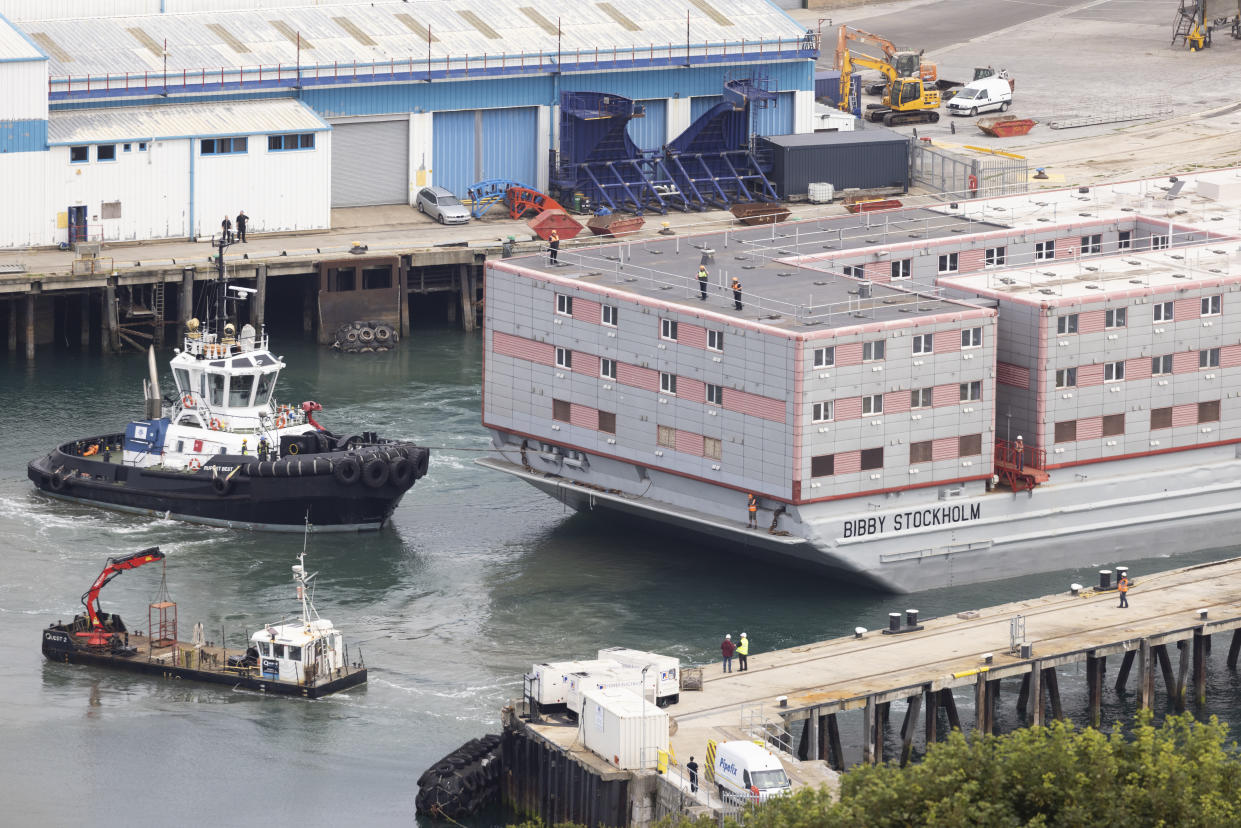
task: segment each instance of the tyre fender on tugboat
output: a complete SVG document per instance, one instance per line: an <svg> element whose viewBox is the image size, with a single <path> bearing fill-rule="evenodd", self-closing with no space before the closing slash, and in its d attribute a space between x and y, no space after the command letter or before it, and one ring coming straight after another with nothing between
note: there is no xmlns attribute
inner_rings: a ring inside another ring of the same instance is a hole
<svg viewBox="0 0 1241 828"><path fill-rule="evenodd" d="M67 482L66 477L59 472L54 472L49 479L49 486L53 491L60 492L66 488Z"/></svg>
<svg viewBox="0 0 1241 828"><path fill-rule="evenodd" d="M358 481L361 473L361 468L356 458L351 456L347 456L334 464L333 475L339 484L347 486L352 485Z"/></svg>
<svg viewBox="0 0 1241 828"><path fill-rule="evenodd" d="M414 466L414 479L417 480L422 478L428 473L430 452L425 448L419 448L414 450L414 457L412 458Z"/></svg>
<svg viewBox="0 0 1241 828"><path fill-rule="evenodd" d="M380 488L389 481L389 466L385 460L377 456L372 456L362 467L362 475L363 481L369 488Z"/></svg>
<svg viewBox="0 0 1241 828"><path fill-rule="evenodd" d="M414 466L406 457L399 456L389 462L389 481L396 487L400 489L408 489L413 482Z"/></svg>
<svg viewBox="0 0 1241 828"><path fill-rule="evenodd" d="M231 475L217 475L212 478L212 487L216 494L220 496L226 496L232 491L233 485L233 481Z"/></svg>

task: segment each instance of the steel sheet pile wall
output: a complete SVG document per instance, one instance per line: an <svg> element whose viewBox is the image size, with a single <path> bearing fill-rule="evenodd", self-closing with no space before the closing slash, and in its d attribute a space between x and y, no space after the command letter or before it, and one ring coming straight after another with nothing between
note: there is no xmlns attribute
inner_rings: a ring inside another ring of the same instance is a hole
<svg viewBox="0 0 1241 828"><path fill-rule="evenodd" d="M548 824L568 822L590 826L625 826L629 824L629 774L617 772L604 776L583 765L572 756L531 732L524 723L518 721L506 727L502 747L503 769L503 795L505 806L520 814L536 816Z"/></svg>
<svg viewBox="0 0 1241 828"><path fill-rule="evenodd" d="M785 198L807 194L809 182L827 182L833 184L837 192L847 188L861 188L898 187L907 192L909 185L909 139L899 133L880 127L868 127L857 131L796 135L772 136L760 139L760 149L772 152L773 168L770 177L779 195Z"/></svg>

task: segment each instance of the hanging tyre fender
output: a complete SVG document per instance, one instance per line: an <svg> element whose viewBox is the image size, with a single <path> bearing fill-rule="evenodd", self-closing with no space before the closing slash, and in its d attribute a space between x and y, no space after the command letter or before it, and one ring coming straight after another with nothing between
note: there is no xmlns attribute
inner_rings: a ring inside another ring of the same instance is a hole
<svg viewBox="0 0 1241 828"><path fill-rule="evenodd" d="M373 488L380 488L388 482L389 476L389 466L381 457L373 456L362 466L362 479L366 486Z"/></svg>
<svg viewBox="0 0 1241 828"><path fill-rule="evenodd" d="M67 478L59 472L55 472L50 476L49 485L52 490L56 492L61 492L67 487Z"/></svg>
<svg viewBox="0 0 1241 828"><path fill-rule="evenodd" d="M233 486L233 480L231 475L218 475L212 478L212 487L215 493L219 496L225 496L231 493Z"/></svg>
<svg viewBox="0 0 1241 828"><path fill-rule="evenodd" d="M403 490L408 489L413 482L414 466L408 459L399 456L389 462L389 479L393 486Z"/></svg>
<svg viewBox="0 0 1241 828"><path fill-rule="evenodd" d="M347 456L335 463L333 474L338 483L347 486L352 485L358 481L361 473L361 467L356 458L351 456Z"/></svg>
<svg viewBox="0 0 1241 828"><path fill-rule="evenodd" d="M415 449L413 460L414 466L414 479L419 480L427 474L429 469L430 450L425 448Z"/></svg>

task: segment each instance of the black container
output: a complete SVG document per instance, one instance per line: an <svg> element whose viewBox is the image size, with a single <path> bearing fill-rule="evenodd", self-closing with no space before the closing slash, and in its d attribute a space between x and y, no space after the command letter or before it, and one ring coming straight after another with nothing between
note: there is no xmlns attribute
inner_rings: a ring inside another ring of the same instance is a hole
<svg viewBox="0 0 1241 828"><path fill-rule="evenodd" d="M760 150L771 155L774 166L769 177L781 198L807 195L809 183L824 182L832 183L837 193L846 188L867 189L885 187L896 187L907 193L909 186L909 138L893 130L868 124L865 129L846 132L831 132L763 137L759 139Z"/></svg>

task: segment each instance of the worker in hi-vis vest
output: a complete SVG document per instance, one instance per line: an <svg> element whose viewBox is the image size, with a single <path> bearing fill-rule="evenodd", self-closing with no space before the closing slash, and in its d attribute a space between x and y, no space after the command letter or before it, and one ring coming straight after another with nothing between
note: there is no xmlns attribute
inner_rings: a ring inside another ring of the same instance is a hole
<svg viewBox="0 0 1241 828"><path fill-rule="evenodd" d="M739 660L739 671L746 671L748 668L747 660L749 649L749 642L746 633L742 631L739 644L736 647L736 654Z"/></svg>
<svg viewBox="0 0 1241 828"><path fill-rule="evenodd" d="M1127 594L1130 585L1127 574L1121 576L1118 582L1119 602L1119 608L1128 608Z"/></svg>
<svg viewBox="0 0 1241 828"><path fill-rule="evenodd" d="M700 292L700 300L706 300L707 296L708 278L709 280L708 272L705 265L700 264L697 276Z"/></svg>
<svg viewBox="0 0 1241 828"><path fill-rule="evenodd" d="M757 518L758 498L752 493L748 493L748 528L752 528L756 529L758 527Z"/></svg>

